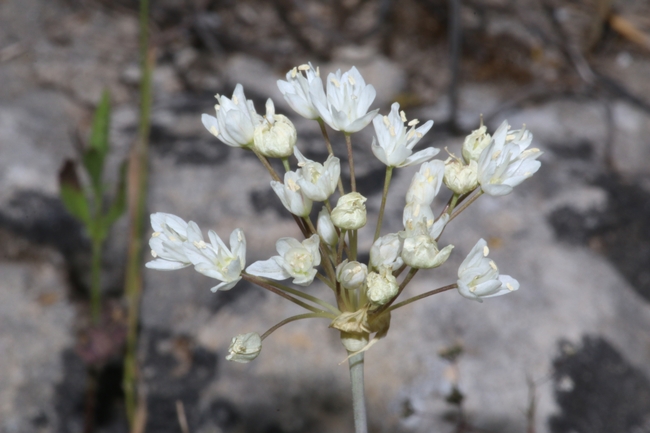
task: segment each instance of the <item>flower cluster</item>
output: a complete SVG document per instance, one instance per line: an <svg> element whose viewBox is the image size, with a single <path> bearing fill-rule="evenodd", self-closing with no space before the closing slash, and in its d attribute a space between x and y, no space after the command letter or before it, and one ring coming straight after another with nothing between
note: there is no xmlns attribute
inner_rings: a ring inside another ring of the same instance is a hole
<svg viewBox="0 0 650 433"><path fill-rule="evenodd" d="M526 129L512 130L505 120L491 136L483 124L464 139L460 158L452 154L446 161L433 159L440 150L429 146L419 151L413 150L432 127L430 119L420 126L417 119L409 121L396 102L386 116L370 109L376 94L374 87L366 83L356 68L329 74L324 83L318 69L308 64L291 69L277 85L288 103L300 116L320 122L329 156L322 163L308 158L298 149L296 129L287 117L276 113L273 101L267 100L265 116L258 115L252 102L246 99L242 86L237 85L231 99L217 95L216 117L204 114L202 120L207 130L225 144L255 152L271 176L270 186L286 209L291 212L305 240L282 236L275 244L278 255L246 265L246 242L242 229L232 231L229 249L214 231L209 231L207 244L197 225L170 214L156 213L151 216L153 234L150 243L154 259L146 265L151 269L172 270L193 265L197 271L221 282L211 290L229 290L243 278L306 309L307 313L285 319L262 335L252 332L233 337L227 360L247 363L258 356L265 338L281 325L305 318L324 318L330 320L330 327L340 331L342 343L351 356L367 350L389 331L391 312L416 300L455 288L463 297L478 301L518 290L519 282L506 275L500 275L496 264L487 257L489 251L485 241L480 239L459 267L457 282L396 303L404 288L419 270L436 268L444 264L454 249L453 245L438 246L444 229L456 216L482 195L498 196L507 194L539 169L539 149L529 149L533 135ZM385 185L374 238L367 264L360 261L357 249L358 231L368 224L366 197L356 190L350 135L368 126L372 121L375 133L370 150L386 167ZM420 164L405 194L402 231L381 235L382 222L393 169ZM341 161L332 151L325 125L344 134L348 148L350 188L347 192L341 178ZM317 279L331 292L334 302L307 294L303 289ZM450 199L434 213L434 204L444 183L452 193ZM280 158L286 171L281 177L267 158ZM295 288L280 282L290 279ZM315 225L311 216L317 211Z"/></svg>

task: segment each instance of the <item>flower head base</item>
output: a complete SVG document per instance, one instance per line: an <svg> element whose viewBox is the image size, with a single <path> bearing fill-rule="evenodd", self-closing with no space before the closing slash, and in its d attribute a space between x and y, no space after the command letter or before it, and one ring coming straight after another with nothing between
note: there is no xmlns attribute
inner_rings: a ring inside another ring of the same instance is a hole
<svg viewBox="0 0 650 433"><path fill-rule="evenodd" d="M257 125L261 123L262 117L256 112L252 101L246 99L243 89L242 84L237 84L231 100L224 96L217 95L216 97L219 102L215 107L216 111L216 117L205 114L202 115L202 122L207 130L226 144L233 147L249 147L253 145L255 129Z"/></svg>
<svg viewBox="0 0 650 433"><path fill-rule="evenodd" d="M255 359L261 351L262 347L262 340L258 333L248 333L246 334L240 334L233 338L229 347L229 353L226 357L227 360L242 363L247 363Z"/></svg>
<svg viewBox="0 0 650 433"><path fill-rule="evenodd" d="M507 275L499 275L498 269L493 260L487 258L489 251L485 240L480 239L461 264L458 273L459 278L457 282L459 293L466 298L475 300L481 302L483 298L493 297L503 295L515 291L519 288L519 284L517 280Z"/></svg>
<svg viewBox="0 0 650 433"><path fill-rule="evenodd" d="M278 87L285 99L292 109L305 118L312 120L320 118L320 114L312 102L312 93L321 94L324 96L323 84L318 69L314 69L311 63L292 68L286 75L286 81L278 80ZM312 92L310 88L319 89L321 90ZM322 104L326 104L325 99Z"/></svg>
<svg viewBox="0 0 650 433"><path fill-rule="evenodd" d="M279 239L276 244L276 249L280 255L264 261L258 261L249 266L246 270L250 274L275 280L284 280L293 277L293 283L298 285L305 286L311 284L317 272L315 267L319 265L321 261L319 246L320 240L318 235L313 235L301 243L296 239L287 237Z"/></svg>
<svg viewBox="0 0 650 433"><path fill-rule="evenodd" d="M340 175L340 159L331 155L328 157L324 165L308 159L296 147L294 153L298 161L298 166L301 167L297 170L298 178L298 183L307 197L314 201L324 201L328 199L336 189Z"/></svg>
<svg viewBox="0 0 650 433"><path fill-rule="evenodd" d="M158 212L151 215L151 224L154 232L149 242L151 253L155 259L145 264L147 268L161 270L174 270L183 268L191 265L191 261L187 257L184 250L183 245L189 238L193 241L201 238L201 234L197 225L193 222L187 223L179 217L171 214L163 213Z"/></svg>
<svg viewBox="0 0 650 433"><path fill-rule="evenodd" d="M257 125L254 131L254 143L255 147L262 155L272 158L285 158L290 156L293 152L297 137L297 133L293 124L286 116L280 115L276 115L274 105L271 99L268 99L266 105L266 114L261 123Z"/></svg>
<svg viewBox="0 0 650 433"><path fill-rule="evenodd" d="M543 154L538 148L526 149L532 143L532 134L525 129L509 132L509 124L505 120L496 131L489 146L483 150L478 162L478 181L483 191L488 194L494 196L506 195L512 192L513 188L531 176L540 168L541 163L535 159Z"/></svg>
<svg viewBox="0 0 650 433"><path fill-rule="evenodd" d="M429 121L416 129L417 119L411 120L405 127L406 119L404 112L399 112L399 103L392 103L390 115L386 116L378 115L372 120L377 138L373 138L372 151L379 160L390 167L404 167L428 161L438 153L438 149L432 147L413 153L412 149L429 130L433 126L433 121Z"/></svg>
<svg viewBox="0 0 650 433"><path fill-rule="evenodd" d="M353 230L361 228L366 224L367 218L365 203L367 199L357 192L352 192L338 198L336 207L332 210L331 219L335 226L347 230Z"/></svg>
<svg viewBox="0 0 650 433"><path fill-rule="evenodd" d="M321 119L335 130L350 134L359 131L367 126L379 110L367 111L377 95L374 87L366 84L363 78L356 68L352 67L349 71L342 74L340 70L335 73L330 73L327 78L327 95L324 94L322 86L318 86L314 80L310 88L310 98Z"/></svg>
<svg viewBox="0 0 650 433"><path fill-rule="evenodd" d="M221 290L223 291L232 289L241 278L241 273L245 267L246 253L246 242L244 234L241 229L235 229L230 236L230 250L224 243L218 235L212 229L208 233L210 243L205 243L202 238L184 244L184 249L185 253L194 266L196 271L210 277L222 282L211 289L214 292Z"/></svg>

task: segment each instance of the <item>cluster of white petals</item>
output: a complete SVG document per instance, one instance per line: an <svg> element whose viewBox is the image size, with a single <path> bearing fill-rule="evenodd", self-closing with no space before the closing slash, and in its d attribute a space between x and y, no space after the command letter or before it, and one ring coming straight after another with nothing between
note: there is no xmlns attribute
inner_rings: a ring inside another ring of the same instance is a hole
<svg viewBox="0 0 650 433"><path fill-rule="evenodd" d="M532 134L526 129L509 131L509 124L505 120L495 132L488 147L483 150L478 161L478 181L483 191L491 196L498 196L510 194L513 188L534 174L542 164L536 159L543 154L538 148L527 149L532 141Z"/></svg>
<svg viewBox="0 0 650 433"><path fill-rule="evenodd" d="M271 187L278 196L285 207L289 212L297 216L304 217L308 216L312 208L313 201L306 195L304 190L300 186L301 177L298 173L291 171L285 172L284 183L276 181L271 181Z"/></svg>
<svg viewBox="0 0 650 433"><path fill-rule="evenodd" d="M320 118L319 112L312 102L311 89L323 89L323 86L318 69L314 69L311 63L292 68L286 75L286 81L278 80L277 85L285 99L292 109L302 116L308 119L313 120Z"/></svg>
<svg viewBox="0 0 650 433"><path fill-rule="evenodd" d="M392 271L399 269L403 265L403 261L401 257L402 245L402 238L396 233L392 233L378 238L373 244L369 252L371 269L377 270L384 268L388 268Z"/></svg>
<svg viewBox="0 0 650 433"><path fill-rule="evenodd" d="M266 113L261 123L257 125L254 131L254 144L256 149L264 156L274 158L285 158L293 154L294 147L297 140L297 132L292 122L284 115L275 114L275 108L272 100L268 99L266 103Z"/></svg>
<svg viewBox="0 0 650 433"><path fill-rule="evenodd" d="M474 190L478 184L478 163L474 160L470 160L469 164L466 164L462 161L454 157L450 157L445 162L444 184L455 193L461 195L465 194Z"/></svg>
<svg viewBox="0 0 650 433"><path fill-rule="evenodd" d="M229 353L226 357L227 360L242 363L247 363L255 359L261 351L262 347L262 340L258 333L254 333L240 334L233 338L229 347Z"/></svg>
<svg viewBox="0 0 650 433"><path fill-rule="evenodd" d="M232 99L219 95L215 95L220 104L215 105L216 117L205 114L202 115L202 122L206 129L224 143L233 147L249 147L253 145L254 141L255 128L262 122L262 117L256 111L252 101L246 99L242 84L237 84L233 93Z"/></svg>
<svg viewBox="0 0 650 433"><path fill-rule="evenodd" d="M321 119L335 130L350 134L359 131L367 126L379 110L367 111L377 95L373 85L367 85L355 66L343 74L339 69L336 73L330 73L327 78L327 94L315 79L311 80L310 93L311 102L318 112Z"/></svg>
<svg viewBox="0 0 650 433"><path fill-rule="evenodd" d="M373 137L372 150L375 156L388 167L404 167L430 161L440 150L432 147L413 153L413 148L430 129L434 122L430 120L423 125L417 128L418 119L411 120L406 126L407 120L403 111L400 112L398 103L392 103L390 115L386 116L377 115L373 120L376 138Z"/></svg>
<svg viewBox="0 0 650 433"><path fill-rule="evenodd" d="M264 261L258 261L250 265L245 271L250 274L275 280L284 280L290 278L294 278L293 283L298 285L305 286L311 284L317 272L316 267L320 264L321 260L319 249L320 240L318 235L313 235L301 243L293 238L287 237L279 239L276 243L276 250L280 255L276 256Z"/></svg>
<svg viewBox="0 0 650 433"><path fill-rule="evenodd" d="M246 242L242 229L235 229L230 236L230 250L214 231L209 231L209 244L205 242L202 234L197 224L191 221L187 223L175 215L163 213L153 213L151 217L151 222L154 232L149 242L152 255L155 259L147 263L146 267L159 270L173 270L182 268L194 264L195 270L207 276L222 282L210 290L214 291L231 289L241 278L241 273L245 265L246 253Z"/></svg>
<svg viewBox="0 0 650 433"><path fill-rule="evenodd" d="M519 284L517 280L507 275L499 275L498 268L492 259L487 258L489 251L485 239L480 239L461 264L458 271L458 279L457 283L459 293L466 298L482 302L482 298L494 297L506 294L515 291L519 288Z"/></svg>
<svg viewBox="0 0 650 433"><path fill-rule="evenodd" d="M367 216L365 203L367 199L357 192L352 192L342 196L338 199L336 207L332 210L331 217L333 223L336 227L347 230L355 230L364 226L367 221Z"/></svg>
<svg viewBox="0 0 650 433"><path fill-rule="evenodd" d="M384 267L377 272L370 272L367 277L366 281L367 287L367 297L373 306L380 306L384 305L397 295L399 289L399 285L389 268Z"/></svg>
<svg viewBox="0 0 650 433"><path fill-rule="evenodd" d="M297 170L298 178L298 183L304 193L310 200L323 202L328 199L336 189L340 175L340 159L330 154L324 164L307 159L296 146L294 153L298 161L298 166L301 167Z"/></svg>
<svg viewBox="0 0 650 433"><path fill-rule="evenodd" d="M363 288L368 274L367 266L357 261L349 261L346 259L339 264L336 269L336 274L337 280L341 285L344 288L348 290L355 290Z"/></svg>

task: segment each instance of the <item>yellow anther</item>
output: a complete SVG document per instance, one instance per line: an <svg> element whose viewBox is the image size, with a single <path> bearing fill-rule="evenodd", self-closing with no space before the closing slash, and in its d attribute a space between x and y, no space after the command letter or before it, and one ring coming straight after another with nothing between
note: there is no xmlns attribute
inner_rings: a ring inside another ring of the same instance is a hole
<svg viewBox="0 0 650 433"><path fill-rule="evenodd" d="M298 70L302 71L306 71L310 69L310 66L308 64L305 64L298 66Z"/></svg>
<svg viewBox="0 0 650 433"><path fill-rule="evenodd" d="M297 163L298 167L304 167L306 164L306 162L301 162L303 161Z"/></svg>
<svg viewBox="0 0 650 433"><path fill-rule="evenodd" d="M219 135L219 131L216 127L212 126L210 127L210 131L213 135L217 136Z"/></svg>
<svg viewBox="0 0 650 433"><path fill-rule="evenodd" d="M290 190L295 192L296 191L300 190L300 186L292 179L288 179L287 182L287 188L291 189Z"/></svg>
<svg viewBox="0 0 650 433"><path fill-rule="evenodd" d="M156 231L157 232L152 233L152 238L155 238L161 235L161 233Z"/></svg>
<svg viewBox="0 0 650 433"><path fill-rule="evenodd" d="M153 250L151 250L151 255L155 258L159 257L158 256L157 253Z"/></svg>
<svg viewBox="0 0 650 433"><path fill-rule="evenodd" d="M170 241L175 242L179 240L174 236L173 235L168 237Z"/></svg>
<svg viewBox="0 0 650 433"><path fill-rule="evenodd" d="M414 126L420 123L418 119L411 119L413 120L409 121L407 125L410 126Z"/></svg>
<svg viewBox="0 0 650 433"><path fill-rule="evenodd" d="M333 77L330 80L337 88L340 87L340 84L338 80Z"/></svg>
<svg viewBox="0 0 650 433"><path fill-rule="evenodd" d="M239 102L237 97L234 95L233 94L232 100L235 105L238 105Z"/></svg>
<svg viewBox="0 0 650 433"><path fill-rule="evenodd" d="M404 111L402 111L404 110L400 111L400 117L402 121L403 122L407 122L407 119Z"/></svg>
<svg viewBox="0 0 650 433"><path fill-rule="evenodd" d="M489 249L487 245L483 247L483 253L484 257L487 257L489 253Z"/></svg>
<svg viewBox="0 0 650 433"><path fill-rule="evenodd" d="M390 122L388 117L387 116L383 116L383 123L388 127L390 126Z"/></svg>
<svg viewBox="0 0 650 433"><path fill-rule="evenodd" d="M508 284L507 282L506 287L509 291L514 291L514 287L509 283Z"/></svg>
<svg viewBox="0 0 650 433"><path fill-rule="evenodd" d="M415 132L418 138L422 138L423 136L423 134L419 132L415 131L417 132Z"/></svg>
<svg viewBox="0 0 650 433"><path fill-rule="evenodd" d="M218 104L216 104L215 107L215 111L216 111L218 112L221 108L222 107Z"/></svg>
<svg viewBox="0 0 650 433"><path fill-rule="evenodd" d="M470 292L474 293L476 290L476 286L473 286L469 288Z"/></svg>
<svg viewBox="0 0 650 433"><path fill-rule="evenodd" d="M348 80L350 84L354 86L356 83L354 79L351 75L348 75Z"/></svg>
<svg viewBox="0 0 650 433"><path fill-rule="evenodd" d="M297 76L298 70L295 66L291 71L291 77L294 78Z"/></svg>
<svg viewBox="0 0 650 433"><path fill-rule="evenodd" d="M391 125L389 128L389 132L392 137L395 137L396 135L396 133L394 127Z"/></svg>
<svg viewBox="0 0 650 433"><path fill-rule="evenodd" d="M316 76L319 77L320 77L320 72L319 67L317 67L316 72Z"/></svg>
<svg viewBox="0 0 650 433"><path fill-rule="evenodd" d="M491 159L494 160L498 159L501 154L501 150L496 151L492 156Z"/></svg>
<svg viewBox="0 0 650 433"><path fill-rule="evenodd" d="M407 140L410 140L415 134L415 130L410 130L408 134L407 135Z"/></svg>
<svg viewBox="0 0 650 433"><path fill-rule="evenodd" d="M489 264L492 269L496 271L498 270L498 268L494 262L495 261L490 260Z"/></svg>

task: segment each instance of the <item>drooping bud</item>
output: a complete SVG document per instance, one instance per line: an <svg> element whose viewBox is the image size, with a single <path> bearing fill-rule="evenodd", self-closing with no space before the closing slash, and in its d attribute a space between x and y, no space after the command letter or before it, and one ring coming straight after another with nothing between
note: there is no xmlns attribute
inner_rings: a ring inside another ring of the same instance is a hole
<svg viewBox="0 0 650 433"><path fill-rule="evenodd" d="M340 197L337 202L337 206L333 210L331 216L332 221L336 227L347 230L354 230L363 227L366 223L367 219L365 203L367 199L357 192L352 192Z"/></svg>
<svg viewBox="0 0 650 433"><path fill-rule="evenodd" d="M399 287L396 279L389 268L384 267L380 271L380 273L374 272L369 273L366 280L367 290L367 296L370 302L375 306L380 306L385 304L391 300L398 293Z"/></svg>
<svg viewBox="0 0 650 433"><path fill-rule="evenodd" d="M240 334L233 338L229 347L229 353L226 358L227 360L242 363L248 363L257 357L261 351L262 345L262 340L258 333L254 333Z"/></svg>
<svg viewBox="0 0 650 433"><path fill-rule="evenodd" d="M361 288L364 284L368 273L366 265L356 261L349 261L346 259L336 267L336 274L337 280L341 285L344 288L348 290L356 290Z"/></svg>
<svg viewBox="0 0 650 433"><path fill-rule="evenodd" d="M450 157L445 162L444 184L454 192L460 195L473 191L478 186L477 169L477 163L475 160L471 160L467 166L460 161Z"/></svg>

